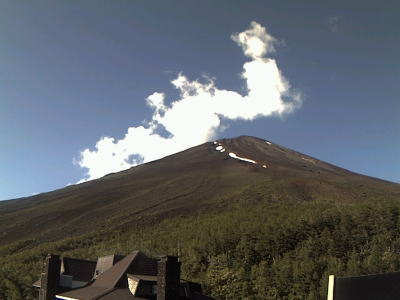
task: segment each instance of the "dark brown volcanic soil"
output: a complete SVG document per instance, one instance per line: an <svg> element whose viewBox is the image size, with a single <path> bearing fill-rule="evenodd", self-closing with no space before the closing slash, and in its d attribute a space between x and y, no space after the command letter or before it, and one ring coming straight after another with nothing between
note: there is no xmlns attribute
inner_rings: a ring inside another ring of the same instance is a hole
<svg viewBox="0 0 400 300"><path fill-rule="evenodd" d="M285 199L335 201L359 201L373 197L400 198L400 185L357 174L264 140L252 137L243 136L235 139L223 139L194 147L179 153L89 182L30 197L0 202L0 244L21 239L54 240L70 235L113 228L123 228L137 224L141 225L154 224L164 218L197 214L211 211L228 209L233 205L251 205L253 201L284 201ZM228 156L231 152L240 157L249 159L258 163L245 162ZM215 149L220 145L224 148L224 153Z"/></svg>

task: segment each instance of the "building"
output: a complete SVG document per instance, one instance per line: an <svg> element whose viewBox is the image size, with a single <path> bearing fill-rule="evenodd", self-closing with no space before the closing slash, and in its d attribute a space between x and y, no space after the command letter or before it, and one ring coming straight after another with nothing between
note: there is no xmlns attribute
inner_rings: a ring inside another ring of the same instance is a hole
<svg viewBox="0 0 400 300"><path fill-rule="evenodd" d="M336 277L333 275L329 275L328 292L327 300L382 300L386 299L389 300L400 299L400 272L391 272L393 273L388 273L368 275L349 277Z"/></svg>
<svg viewBox="0 0 400 300"><path fill-rule="evenodd" d="M135 251L124 257L116 255L112 255L101 257L95 262L52 255L47 255L43 268L40 279L32 285L39 290L39 300L107 300L116 299L120 300L139 299L170 300L187 299L201 300L214 299L202 294L201 285L180 279L180 272L181 264L176 256L167 256L156 259L151 258L139 251Z"/></svg>

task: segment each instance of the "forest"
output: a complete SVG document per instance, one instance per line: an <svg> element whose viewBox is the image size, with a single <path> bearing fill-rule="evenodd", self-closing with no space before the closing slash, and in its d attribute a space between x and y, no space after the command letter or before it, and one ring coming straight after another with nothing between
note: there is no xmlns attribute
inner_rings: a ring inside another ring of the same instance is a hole
<svg viewBox="0 0 400 300"><path fill-rule="evenodd" d="M165 254L177 255L179 246L182 263L182 277L201 283L205 292L219 299L304 299L313 300L326 298L328 275L345 276L400 271L400 201L386 199L382 196L356 202L345 202L315 200L305 201L264 201L246 206L247 198L223 211L217 209L213 212L201 212L192 216L180 216L144 227L136 226L119 230L104 230L80 236L69 237L62 240L38 243L34 240L23 240L0 247L0 299L35 299L35 292L31 286L39 277L44 257L49 253L94 260L99 256L113 253L124 254L139 249L154 257Z"/></svg>

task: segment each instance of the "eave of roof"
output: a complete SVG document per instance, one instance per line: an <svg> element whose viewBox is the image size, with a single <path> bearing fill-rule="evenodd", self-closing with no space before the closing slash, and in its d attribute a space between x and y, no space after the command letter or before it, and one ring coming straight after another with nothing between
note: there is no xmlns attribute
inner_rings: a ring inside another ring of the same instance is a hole
<svg viewBox="0 0 400 300"><path fill-rule="evenodd" d="M39 279L33 283L32 286L34 287L41 288L41 279Z"/></svg>
<svg viewBox="0 0 400 300"><path fill-rule="evenodd" d="M135 280L139 280L150 281L157 282L157 276L141 275L131 274L127 274L128 278L131 278Z"/></svg>
<svg viewBox="0 0 400 300"><path fill-rule="evenodd" d="M70 300L79 300L79 299L67 297L58 295L54 296L57 297L55 299Z"/></svg>

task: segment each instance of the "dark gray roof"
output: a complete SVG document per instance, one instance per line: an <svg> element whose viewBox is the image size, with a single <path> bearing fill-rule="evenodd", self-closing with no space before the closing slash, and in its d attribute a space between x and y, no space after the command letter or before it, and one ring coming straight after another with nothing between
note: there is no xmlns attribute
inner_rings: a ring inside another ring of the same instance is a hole
<svg viewBox="0 0 400 300"><path fill-rule="evenodd" d="M121 260L112 267L103 273L99 275L95 281L93 282L92 286L99 287L114 288L120 280L126 273L139 252L140 251L134 251Z"/></svg>
<svg viewBox="0 0 400 300"><path fill-rule="evenodd" d="M147 299L149 298L145 298L137 297L133 296L131 292L127 289L113 289L113 290L106 294L99 299L104 300L138 300Z"/></svg>
<svg viewBox="0 0 400 300"><path fill-rule="evenodd" d="M124 256L112 254L113 255L103 256L98 258L96 265L95 274L94 272L94 277L95 279L98 275L103 273L110 268L116 263L120 260L124 258Z"/></svg>
<svg viewBox="0 0 400 300"><path fill-rule="evenodd" d="M92 280L96 265L96 262L79 259L70 258L66 257L62 257L62 273L66 275L71 275L73 278L73 280L88 282Z"/></svg>
<svg viewBox="0 0 400 300"><path fill-rule="evenodd" d="M107 295L113 291L117 288L118 284L121 280L127 280L126 275L129 268L132 267L134 261L137 257L140 258L147 257L139 251L134 251L118 262L113 266L98 276L96 280L91 284L89 286L77 289L65 293L59 294L62 296L73 298L88 300L103 299L102 295L103 296ZM128 289L125 290L130 293ZM142 264L138 264L139 266Z"/></svg>
<svg viewBox="0 0 400 300"><path fill-rule="evenodd" d="M143 253L139 251L135 260L131 266L130 265L129 272L131 274L139 275L156 276L157 274L157 260L152 258L150 258Z"/></svg>
<svg viewBox="0 0 400 300"><path fill-rule="evenodd" d="M385 300L400 299L400 272L392 272L394 273L389 273L369 275L354 277L336 277L334 284L334 300L360 300L364 299L375 300Z"/></svg>
<svg viewBox="0 0 400 300"><path fill-rule="evenodd" d="M65 275L72 275L73 280L85 282L90 282L93 277L96 265L96 262L80 259L76 259L74 258L62 257L61 273ZM32 286L37 288L41 288L41 279L36 280Z"/></svg>
<svg viewBox="0 0 400 300"><path fill-rule="evenodd" d="M140 251L134 251L118 262L111 267L86 286L59 294L61 296L83 300L131 300L150 299L133 296L128 287L128 277L136 279L143 283L154 284L157 280L157 260L148 257ZM189 289L191 295L187 295L190 299L205 300L214 299L201 294L201 288L199 284L183 281L181 281L181 289L185 287ZM182 289L182 296L186 294Z"/></svg>

